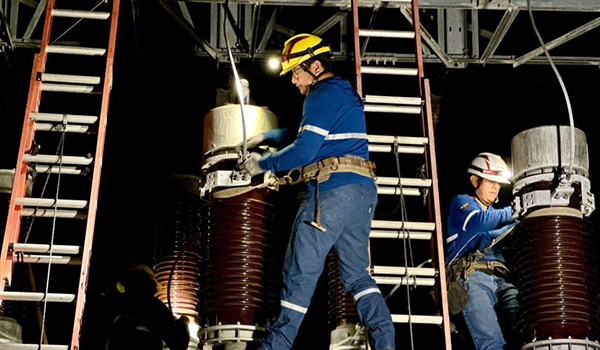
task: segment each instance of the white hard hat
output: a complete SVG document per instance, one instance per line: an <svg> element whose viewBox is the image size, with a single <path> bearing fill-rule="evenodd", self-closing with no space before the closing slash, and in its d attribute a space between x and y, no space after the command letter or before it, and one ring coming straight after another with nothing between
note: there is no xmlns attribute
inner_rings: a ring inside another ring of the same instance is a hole
<svg viewBox="0 0 600 350"><path fill-rule="evenodd" d="M511 173L508 171L507 166L500 156L487 152L479 154L471 163L468 168L468 173L476 175L482 178L488 179L488 180L504 184L510 184L509 178L511 177Z"/></svg>

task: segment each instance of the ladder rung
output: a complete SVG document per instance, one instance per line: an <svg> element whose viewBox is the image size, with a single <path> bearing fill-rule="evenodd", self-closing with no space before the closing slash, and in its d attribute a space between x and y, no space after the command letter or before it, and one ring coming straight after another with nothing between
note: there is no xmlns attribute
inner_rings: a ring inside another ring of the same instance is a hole
<svg viewBox="0 0 600 350"><path fill-rule="evenodd" d="M430 187L432 182L430 179L406 178L402 178L400 179L396 177L377 177L376 181L377 185L386 186L396 186L402 184L403 187Z"/></svg>
<svg viewBox="0 0 600 350"><path fill-rule="evenodd" d="M32 120L46 122L51 122L62 123L65 118L67 123L86 124L94 124L99 118L95 116L83 115L64 114L50 113L31 113L30 117Z"/></svg>
<svg viewBox="0 0 600 350"><path fill-rule="evenodd" d="M67 83L84 84L90 84L95 85L100 83L101 78L96 76L91 76L69 75L63 74L45 73L41 73L41 81L46 82L44 81L57 82Z"/></svg>
<svg viewBox="0 0 600 350"><path fill-rule="evenodd" d="M34 127L36 131L60 132L79 133L87 133L91 128L87 125L72 125L66 124L66 128L61 124L36 123Z"/></svg>
<svg viewBox="0 0 600 350"><path fill-rule="evenodd" d="M375 74L392 75L413 76L417 76L418 72L418 69L414 68L387 67L361 66L361 74Z"/></svg>
<svg viewBox="0 0 600 350"><path fill-rule="evenodd" d="M81 258L77 257L60 255L52 255L52 258L48 255L22 254L18 254L13 257L13 261L16 263L42 264L47 264L72 265L81 265Z"/></svg>
<svg viewBox="0 0 600 350"><path fill-rule="evenodd" d="M110 18L110 12L102 12L82 11L78 10L58 9L52 9L52 15L56 17L82 18L87 19L92 19L105 20Z"/></svg>
<svg viewBox="0 0 600 350"><path fill-rule="evenodd" d="M388 229L399 230L406 229L404 230L427 231L433 231L435 228L435 223L425 222L410 222L379 220L373 220L371 227L378 229Z"/></svg>
<svg viewBox="0 0 600 350"><path fill-rule="evenodd" d="M83 219L87 218L87 212L82 212L74 210L64 210L46 209L32 208L34 209L25 208L20 210L21 216L24 217L38 217L51 218L55 217L60 218L66 218Z"/></svg>
<svg viewBox="0 0 600 350"><path fill-rule="evenodd" d="M400 230L396 231L376 230L370 230L370 238L393 239L405 239L409 237L412 240L431 240L432 233L428 232L404 232Z"/></svg>
<svg viewBox="0 0 600 350"><path fill-rule="evenodd" d="M424 147L414 146L400 146L396 149L394 146L390 145L368 144L368 152L384 153L388 153L409 154L423 154L425 149Z"/></svg>
<svg viewBox="0 0 600 350"><path fill-rule="evenodd" d="M368 142L374 143L378 143L393 144L396 142L400 145L409 145L422 146L428 143L428 139L425 137L417 137L399 136L377 135L367 135Z"/></svg>
<svg viewBox="0 0 600 350"><path fill-rule="evenodd" d="M421 278L412 276L406 277L398 277L376 276L372 276L376 284L381 285L402 285L431 286L435 286L435 278Z"/></svg>
<svg viewBox="0 0 600 350"><path fill-rule="evenodd" d="M48 244L41 244L19 243L14 243L11 247L14 252L31 253L50 253L51 246ZM60 254L75 255L80 253L80 247L73 245L52 245L52 254Z"/></svg>
<svg viewBox="0 0 600 350"><path fill-rule="evenodd" d="M94 89L94 86L84 85L63 84L47 83L41 83L41 91L63 92L76 93L92 93Z"/></svg>
<svg viewBox="0 0 600 350"><path fill-rule="evenodd" d="M389 113L408 114L421 114L421 106L404 106L384 105L368 104L364 104L364 111L367 112Z"/></svg>
<svg viewBox="0 0 600 350"><path fill-rule="evenodd" d="M410 315L412 316L406 315L396 314L392 314L392 321L395 323L408 323L410 319L412 324L427 324L438 325L442 324L442 317L440 316L415 315Z"/></svg>
<svg viewBox="0 0 600 350"><path fill-rule="evenodd" d="M421 194L420 190L415 188L406 188L400 189L400 187L378 187L377 190L377 194L384 195L394 195L415 196L420 196Z"/></svg>
<svg viewBox="0 0 600 350"><path fill-rule="evenodd" d="M44 174L48 173L52 174L71 175L86 175L89 170L75 167L64 166L60 166L54 165L55 166L41 165L36 165L35 170L38 174L42 173Z"/></svg>
<svg viewBox="0 0 600 350"><path fill-rule="evenodd" d="M383 30L363 29L359 29L359 36L366 37L392 38L411 39L415 38L415 31L401 31Z"/></svg>
<svg viewBox="0 0 600 350"><path fill-rule="evenodd" d="M62 156L62 157L54 155L35 155L25 154L23 158L24 162L37 163L48 163L55 164L76 165L87 165L91 164L93 160L92 158L71 156Z"/></svg>
<svg viewBox="0 0 600 350"><path fill-rule="evenodd" d="M42 301L55 302L62 302L69 303L74 301L76 296L75 294L55 293L49 293L47 294L39 292L10 292L6 291L0 294L0 299L4 300L19 301L29 301L38 302Z"/></svg>
<svg viewBox="0 0 600 350"><path fill-rule="evenodd" d="M78 200L58 199L58 200L50 198L39 198L23 197L16 199L16 204L24 206L45 207L56 207L60 208L81 209L85 208L88 204L88 200Z"/></svg>
<svg viewBox="0 0 600 350"><path fill-rule="evenodd" d="M384 275L393 275L406 276L406 275L419 276L435 277L438 274L434 268L412 267L407 268L402 266L381 266L377 265L371 267L371 271L373 274Z"/></svg>
<svg viewBox="0 0 600 350"><path fill-rule="evenodd" d="M68 350L69 346L67 345L60 345L42 344L41 347L37 344L30 344L10 343L2 343L1 350Z"/></svg>
<svg viewBox="0 0 600 350"><path fill-rule="evenodd" d="M47 45L47 53L71 54L78 55L97 56L101 56L105 54L107 50L102 48L94 48L73 46L51 45Z"/></svg>
<svg viewBox="0 0 600 350"><path fill-rule="evenodd" d="M365 103L374 103L393 104L404 105L421 106L423 102L421 98L417 97L388 96L382 95L365 95Z"/></svg>

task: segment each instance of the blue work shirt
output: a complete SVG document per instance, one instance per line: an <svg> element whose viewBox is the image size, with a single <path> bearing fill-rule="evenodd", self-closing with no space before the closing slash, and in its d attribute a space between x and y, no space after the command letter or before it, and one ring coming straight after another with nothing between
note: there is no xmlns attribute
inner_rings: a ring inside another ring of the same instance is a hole
<svg viewBox="0 0 600 350"><path fill-rule="evenodd" d="M314 163L325 158L349 155L354 155L365 159L369 159L367 135L363 101L356 91L349 82L337 77L331 77L320 81L311 88L304 101L302 118L296 138L293 143L277 152L264 156L258 161L261 169L276 172L285 171ZM351 183L364 184L375 188L374 180L357 174L345 172L332 173L329 180L319 184L319 190L324 191ZM265 138L273 140L283 138L285 133L281 130L264 133ZM307 185L309 190L314 189L314 180Z"/></svg>
<svg viewBox="0 0 600 350"><path fill-rule="evenodd" d="M477 250L481 250L485 247L495 238L499 236L515 225L516 221L512 216L512 211L510 206L499 209L490 206L484 211L482 207L474 198L468 195L464 194L453 198L450 204L447 225L446 254L446 261L447 263L456 257L459 258ZM498 261L504 263L505 261L501 251L503 241L500 241L489 250L480 261Z"/></svg>

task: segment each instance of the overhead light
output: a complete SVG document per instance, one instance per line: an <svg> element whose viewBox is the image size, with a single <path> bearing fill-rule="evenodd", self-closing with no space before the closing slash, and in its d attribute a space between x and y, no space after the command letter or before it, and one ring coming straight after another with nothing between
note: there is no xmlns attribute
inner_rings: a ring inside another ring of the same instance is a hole
<svg viewBox="0 0 600 350"><path fill-rule="evenodd" d="M277 71L280 70L281 65L281 61L280 57L276 56L271 56L267 61L267 63L269 70L273 71Z"/></svg>

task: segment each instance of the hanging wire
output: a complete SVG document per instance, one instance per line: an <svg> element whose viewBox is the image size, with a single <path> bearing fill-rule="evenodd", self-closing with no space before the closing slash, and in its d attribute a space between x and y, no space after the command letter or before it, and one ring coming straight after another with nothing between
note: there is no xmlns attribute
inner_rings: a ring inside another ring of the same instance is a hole
<svg viewBox="0 0 600 350"><path fill-rule="evenodd" d="M569 117L570 128L571 134L571 144L568 177L573 173L573 168L575 148L575 136L574 121L572 109L570 99L566 87L558 70L554 63L544 42L536 26L532 11L531 6L530 0L527 0L528 11L532 26L536 35L551 66L558 80L564 95ZM560 129L558 132L560 133Z"/></svg>
<svg viewBox="0 0 600 350"><path fill-rule="evenodd" d="M237 70L229 41L228 39L226 23L228 22L226 14L224 13L223 27L223 31L229 57L234 75L235 83L239 101L242 124L243 143L242 144L242 160L246 160L248 158L247 151L247 144L246 125L244 111L244 105L242 88L240 79ZM228 5L229 0L226 0L223 6L226 12L229 10ZM233 29L234 24L230 23Z"/></svg>
<svg viewBox="0 0 600 350"><path fill-rule="evenodd" d="M406 281L407 300L408 310L408 319L411 347L411 349L414 350L414 339L412 319L412 313L410 293L411 292L410 287L408 270L409 262L409 255L410 257L410 266L414 268L414 263L412 247L410 240L410 230L405 229L405 224L408 220L401 178L398 141L395 139L393 150L396 160L396 168L398 176L398 182L400 190L400 201L398 205L401 209L401 217L402 229L398 231L398 238L400 238L400 232L402 232L404 238L403 242L404 258ZM384 300L386 300L391 297L402 284L403 279L401 278L399 283L388 293ZM398 207L393 211L393 213L397 211Z"/></svg>
<svg viewBox="0 0 600 350"><path fill-rule="evenodd" d="M64 115L63 118L61 138L59 144L60 153L59 158L59 169L57 179L57 186L55 195L54 212L49 250L49 257L44 298L44 308L42 318L41 334L40 337L39 346L41 349L44 337L46 316L49 288L53 254L53 248L55 236L57 215L58 207L60 184L64 151L65 138L67 126L66 115Z"/></svg>

